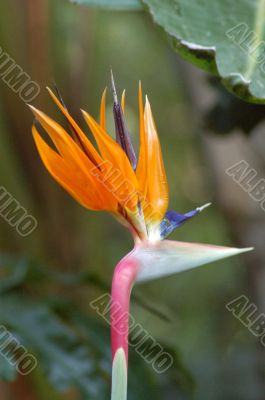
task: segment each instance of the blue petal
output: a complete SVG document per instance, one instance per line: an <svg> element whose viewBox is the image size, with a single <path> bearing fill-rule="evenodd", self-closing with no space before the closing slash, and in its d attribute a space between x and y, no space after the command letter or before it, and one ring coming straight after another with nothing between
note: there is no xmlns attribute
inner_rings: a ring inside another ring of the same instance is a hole
<svg viewBox="0 0 265 400"><path fill-rule="evenodd" d="M191 211L184 214L179 213L175 211L167 211L163 220L160 225L160 234L163 239L169 235L171 233L177 228L196 215L211 204L212 203L208 203L201 207L198 207L195 209Z"/></svg>

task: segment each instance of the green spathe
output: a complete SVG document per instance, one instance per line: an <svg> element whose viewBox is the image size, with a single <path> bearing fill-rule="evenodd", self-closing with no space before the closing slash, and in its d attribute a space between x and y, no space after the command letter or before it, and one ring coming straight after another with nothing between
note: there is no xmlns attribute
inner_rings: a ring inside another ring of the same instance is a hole
<svg viewBox="0 0 265 400"><path fill-rule="evenodd" d="M123 349L119 348L116 352L116 353L114 357L112 369L112 385L111 400L126 400L127 396L127 369L125 353Z"/></svg>

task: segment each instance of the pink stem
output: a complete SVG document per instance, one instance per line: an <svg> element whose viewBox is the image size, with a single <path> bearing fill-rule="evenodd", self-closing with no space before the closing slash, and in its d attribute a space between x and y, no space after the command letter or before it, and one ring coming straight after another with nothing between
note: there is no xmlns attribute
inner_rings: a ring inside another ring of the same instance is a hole
<svg viewBox="0 0 265 400"><path fill-rule="evenodd" d="M112 355L112 360L114 357L116 352L119 348L123 348L126 356L127 363L128 365L128 344L129 322L129 316L130 298L131 290L137 274L138 267L137 262L130 257L127 256L118 263L115 269L112 282L111 305L110 315L111 321L111 333Z"/></svg>

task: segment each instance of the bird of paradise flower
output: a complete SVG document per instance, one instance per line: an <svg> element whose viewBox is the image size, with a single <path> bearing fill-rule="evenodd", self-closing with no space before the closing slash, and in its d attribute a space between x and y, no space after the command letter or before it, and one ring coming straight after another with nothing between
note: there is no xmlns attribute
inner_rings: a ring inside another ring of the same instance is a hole
<svg viewBox="0 0 265 400"><path fill-rule="evenodd" d="M115 321L115 327L111 325L112 359L112 400L125 400L127 396L128 346L130 292L134 283L147 281L197 267L213 261L248 251L253 248L241 249L210 245L164 240L172 231L203 210L208 204L184 214L168 210L168 187L159 140L150 105L147 97L143 106L141 83L138 90L139 112L140 147L138 161L124 120L125 92L123 92L121 102L119 102L112 75L112 86L114 98L114 113L116 141L106 131L106 89L102 94L99 123L89 114L82 110L83 116L95 139L98 148L97 150L69 113L60 95L56 96L48 87L49 93L69 123L69 133L53 120L42 112L30 106L37 120L48 134L56 147L57 151L48 146L39 133L35 123L32 128L33 136L40 156L47 170L60 185L83 206L92 210L107 211L130 230L135 242L134 249L118 263L115 269L112 282L112 302L121 306L110 309L111 321Z"/></svg>

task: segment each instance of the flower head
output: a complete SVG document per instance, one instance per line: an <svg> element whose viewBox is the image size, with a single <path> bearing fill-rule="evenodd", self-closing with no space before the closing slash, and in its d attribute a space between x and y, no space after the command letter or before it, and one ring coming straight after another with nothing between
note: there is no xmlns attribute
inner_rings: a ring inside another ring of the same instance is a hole
<svg viewBox="0 0 265 400"><path fill-rule="evenodd" d="M208 204L184 214L168 210L168 187L160 145L148 97L143 105L141 84L139 84L139 117L140 147L138 161L136 156L124 117L125 93L120 104L112 76L112 85L114 100L113 112L115 121L116 141L108 134L106 126L106 89L103 93L100 108L100 119L98 123L88 112L82 111L85 120L96 142L97 148L91 142L69 113L61 98L48 89L51 96L65 117L68 123L68 131L42 112L31 106L36 118L50 137L56 149L55 151L42 139L34 123L32 130L35 142L44 165L59 184L82 205L87 209L109 211L123 224L129 228L135 240L135 248L119 262L115 269L112 283L111 328L113 363L112 386L112 400L126 400L129 315L129 305L131 289L135 282L143 282L197 267L213 261L251 250L251 248L241 249L201 244L162 240L175 229L203 210Z"/></svg>
<svg viewBox="0 0 265 400"><path fill-rule="evenodd" d="M71 116L58 93L58 97L48 88L49 93L65 117L68 123L68 131L41 111L30 106L36 118L50 137L56 148L56 152L45 142L38 131L35 123L32 128L33 136L42 160L48 171L61 186L82 205L89 209L107 211L113 214L120 222L128 227L136 240L154 240L163 238L203 209L203 206L185 214L167 211L168 203L168 186L160 144L150 105L147 95L143 106L141 83L138 91L140 144L139 155L137 160L128 129L124 117L125 91L120 104L112 75L112 85L114 101L113 113L115 122L116 140L107 132L106 123L106 89L103 93L100 108L100 121L98 122L88 113L82 110L83 116L96 142L97 149L92 143L87 136Z"/></svg>

